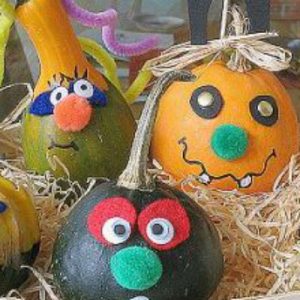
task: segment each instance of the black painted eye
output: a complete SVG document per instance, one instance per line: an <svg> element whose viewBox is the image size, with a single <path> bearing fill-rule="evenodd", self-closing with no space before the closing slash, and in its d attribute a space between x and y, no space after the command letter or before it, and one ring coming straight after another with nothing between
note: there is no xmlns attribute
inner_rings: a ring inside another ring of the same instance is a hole
<svg viewBox="0 0 300 300"><path fill-rule="evenodd" d="M207 119L212 119L217 117L221 111L223 106L223 98L219 90L212 86L204 86L199 88L194 91L190 101L190 103L195 113L202 118Z"/></svg>
<svg viewBox="0 0 300 300"><path fill-rule="evenodd" d="M1 201L0 202L0 214L4 213L7 209L8 208L7 204Z"/></svg>
<svg viewBox="0 0 300 300"><path fill-rule="evenodd" d="M277 122L278 118L278 114L279 114L277 105L274 99L270 96L259 96L250 102L250 110L251 114L255 121L265 126L271 127L272 126Z"/></svg>

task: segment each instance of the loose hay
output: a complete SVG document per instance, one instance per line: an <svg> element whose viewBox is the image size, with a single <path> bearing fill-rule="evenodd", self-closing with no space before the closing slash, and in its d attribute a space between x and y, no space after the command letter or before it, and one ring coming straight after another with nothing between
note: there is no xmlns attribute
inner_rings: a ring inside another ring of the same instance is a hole
<svg viewBox="0 0 300 300"><path fill-rule="evenodd" d="M206 210L213 220L220 234L225 260L225 275L212 300L220 300L261 295L271 295L293 291L300 291L300 244L299 239L300 217L300 154L292 158L289 165L275 184L273 193L258 195L242 195L235 192L225 192L204 190L195 184L194 178L189 178L181 184L182 188ZM39 213L42 234L41 251L34 267L30 281L18 292L13 291L2 300L17 300L21 299L40 300L50 299L55 300L60 300L55 289L52 285L51 264L52 247L60 225L71 210L71 206L64 204L64 199L71 199L77 201L97 183L92 179L87 190L72 182L67 180L67 189L61 189L60 180L55 180L48 172L43 176L31 174L25 171L19 141L19 126L14 124L0 133L0 146L3 150L1 141L4 139L10 153L9 158L0 160L0 174L19 184L25 184L32 193ZM175 186L177 183L160 170L152 170L160 180Z"/></svg>

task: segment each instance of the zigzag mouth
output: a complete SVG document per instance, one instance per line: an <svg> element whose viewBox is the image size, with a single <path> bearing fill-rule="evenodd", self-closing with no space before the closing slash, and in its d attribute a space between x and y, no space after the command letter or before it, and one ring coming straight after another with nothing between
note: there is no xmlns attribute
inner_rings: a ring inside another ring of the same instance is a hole
<svg viewBox="0 0 300 300"><path fill-rule="evenodd" d="M204 185L210 185L213 181L220 180L226 178L232 178L237 184L239 188L244 189L248 188L252 185L254 177L260 177L264 175L268 167L269 163L272 158L278 157L274 148L265 161L262 171L257 173L251 172L247 173L243 178L238 178L230 173L219 176L214 176L209 173L206 168L203 162L196 160L191 160L187 158L188 150L187 138L183 136L178 142L179 145L183 146L182 157L185 162L190 165L197 165L201 167L202 171L197 179Z"/></svg>
<svg viewBox="0 0 300 300"><path fill-rule="evenodd" d="M73 141L68 144L62 144L55 142L54 138L50 136L49 139L50 137L51 142L49 148L48 146L48 150L51 150L57 148L66 150L71 149L75 150L73 151L78 151L80 150L77 144Z"/></svg>

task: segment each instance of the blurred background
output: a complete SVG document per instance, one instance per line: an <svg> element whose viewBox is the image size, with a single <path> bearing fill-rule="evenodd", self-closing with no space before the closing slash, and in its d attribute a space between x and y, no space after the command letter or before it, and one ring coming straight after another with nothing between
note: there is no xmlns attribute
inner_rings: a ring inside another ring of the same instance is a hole
<svg viewBox="0 0 300 300"><path fill-rule="evenodd" d="M165 1L159 0L76 0L77 3L92 11L101 11L110 7L117 9L120 14L118 37L122 42L131 42L153 33L159 34L161 39L159 49L165 49L174 44L189 40L189 32L186 0L169 0ZM291 69L279 74L280 78L291 94L300 118L300 0L272 0L272 29L280 33L280 38L273 42L289 48L293 51L294 57ZM37 79L39 72L39 64L35 51L22 28L16 25L11 34L6 57L6 69L4 85L19 82L29 82L33 84ZM148 56L131 59L118 58L119 75L122 79L123 84L127 85L134 76L138 70L133 66L140 66ZM0 94L1 107L0 112L0 121L4 118L24 95L24 90L16 87ZM218 38L222 5L222 0L213 0L212 6L209 17L209 38ZM101 43L101 35L98 30L88 29L73 22L76 32L80 35L90 37ZM243 0L235 0L236 3L243 5ZM143 102L145 95L139 99L139 103ZM133 108L139 110L137 103Z"/></svg>

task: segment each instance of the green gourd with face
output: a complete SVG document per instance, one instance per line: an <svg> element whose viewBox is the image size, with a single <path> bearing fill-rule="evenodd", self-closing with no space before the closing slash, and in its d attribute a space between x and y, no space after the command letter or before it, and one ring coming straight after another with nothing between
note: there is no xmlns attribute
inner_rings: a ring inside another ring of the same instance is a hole
<svg viewBox="0 0 300 300"><path fill-rule="evenodd" d="M81 300L203 300L209 298L219 283L223 272L223 258L220 243L216 229L204 211L190 198L182 192L154 180L147 171L148 155L152 129L160 96L173 80L189 81L193 78L187 72L174 72L163 77L158 81L145 106L138 128L127 167L119 178L117 183L109 182L100 185L74 207L58 235L55 245L53 257L53 270L55 282L64 299Z"/></svg>
<svg viewBox="0 0 300 300"><path fill-rule="evenodd" d="M125 166L128 156L136 125L134 119L128 106L118 90L91 65L88 62L74 33L67 15L60 0L31 0L27 1L20 1L16 11L17 18L26 30L36 49L40 60L40 76L34 91L34 98L24 117L23 124L23 146L26 165L28 169L41 173L49 170L57 177L63 176L69 173L71 179L84 183L88 177L101 177L116 178Z"/></svg>

